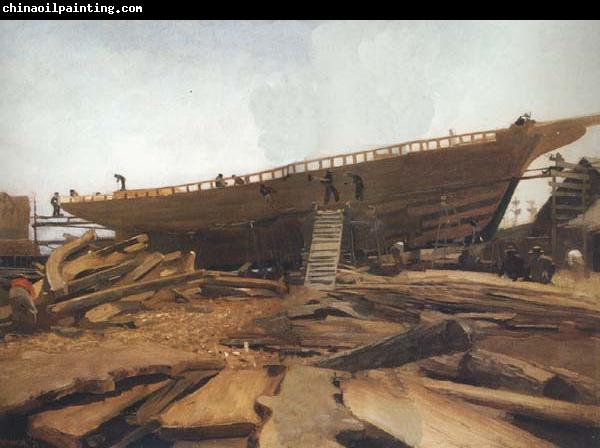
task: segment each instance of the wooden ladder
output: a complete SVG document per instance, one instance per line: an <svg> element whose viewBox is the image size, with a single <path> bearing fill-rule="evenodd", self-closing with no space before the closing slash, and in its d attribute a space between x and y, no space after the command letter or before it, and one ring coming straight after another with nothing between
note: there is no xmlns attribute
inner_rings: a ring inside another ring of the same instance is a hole
<svg viewBox="0 0 600 448"><path fill-rule="evenodd" d="M336 210L332 211L317 211L314 224L310 251L309 254L304 285L323 290L333 289L335 286L336 277L340 254L343 230L344 219L343 210Z"/></svg>

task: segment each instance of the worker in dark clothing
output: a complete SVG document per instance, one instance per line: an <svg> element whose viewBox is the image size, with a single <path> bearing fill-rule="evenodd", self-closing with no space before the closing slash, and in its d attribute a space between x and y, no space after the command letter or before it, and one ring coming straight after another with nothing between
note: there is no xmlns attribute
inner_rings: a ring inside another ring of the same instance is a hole
<svg viewBox="0 0 600 448"><path fill-rule="evenodd" d="M534 246L529 252L529 261L527 271L528 278L532 281L545 284L551 283L552 278L556 270L556 267L551 257L544 255L543 249L539 246Z"/></svg>
<svg viewBox="0 0 600 448"><path fill-rule="evenodd" d="M324 197L324 204L326 205L328 204L332 194L333 194L335 201L338 202L340 198L338 191L333 184L333 173L329 168L326 172L324 177L319 179L321 183L325 186Z"/></svg>
<svg viewBox="0 0 600 448"><path fill-rule="evenodd" d="M53 208L53 217L58 217L62 216L60 212L59 192L55 192L53 196L51 198L50 202Z"/></svg>
<svg viewBox="0 0 600 448"><path fill-rule="evenodd" d="M272 206L273 197L273 193L277 193L275 189L262 183L260 185L260 193L264 200L266 201L267 205Z"/></svg>
<svg viewBox="0 0 600 448"><path fill-rule="evenodd" d="M522 126L528 121L531 119L531 114L527 113L526 113L522 115L513 123L518 126Z"/></svg>
<svg viewBox="0 0 600 448"><path fill-rule="evenodd" d="M114 174L114 178L115 177L117 183L121 183L120 191L125 191L126 189L125 182L126 184L126 178L123 176L119 174Z"/></svg>
<svg viewBox="0 0 600 448"><path fill-rule="evenodd" d="M70 188L69 194L72 198L73 197L79 196L77 192L75 191L77 190L71 189Z"/></svg>
<svg viewBox="0 0 600 448"><path fill-rule="evenodd" d="M215 187L218 188L222 188L226 187L226 184L224 179L223 174L219 173L217 177L215 179Z"/></svg>
<svg viewBox="0 0 600 448"><path fill-rule="evenodd" d="M558 152L555 154L550 154L549 157L550 161L555 162L555 166L549 167L541 172L543 173L541 174L547 174L551 175L552 174L552 170L558 171L562 171L564 170L564 166L559 166L560 163L565 161L564 157Z"/></svg>
<svg viewBox="0 0 600 448"><path fill-rule="evenodd" d="M349 172L345 174L352 178L352 182L354 186L355 190L355 199L361 201L363 200L363 196L364 184L362 178L358 175L354 173Z"/></svg>
<svg viewBox="0 0 600 448"><path fill-rule="evenodd" d="M232 177L234 181L234 185L241 185L245 184L245 182L243 178L239 177L234 174L233 173Z"/></svg>
<svg viewBox="0 0 600 448"><path fill-rule="evenodd" d="M500 269L499 276L505 275L515 281L519 278L526 278L525 265L523 258L519 255L517 251L513 246L509 246L505 251L505 255Z"/></svg>

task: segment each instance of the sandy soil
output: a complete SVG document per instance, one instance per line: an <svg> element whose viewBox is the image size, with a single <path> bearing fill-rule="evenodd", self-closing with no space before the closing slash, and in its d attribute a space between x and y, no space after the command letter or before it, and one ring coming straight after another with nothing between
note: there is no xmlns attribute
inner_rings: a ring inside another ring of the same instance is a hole
<svg viewBox="0 0 600 448"><path fill-rule="evenodd" d="M82 329L80 336L63 336L53 331L38 332L31 334L12 333L5 335L4 342L0 344L0 359L13 359L21 356L22 352L34 350L55 353L69 351L84 350L88 347L97 346L110 341L118 341L130 343L136 341L148 341L179 349L224 359L228 366L261 365L272 361L276 356L268 353L239 350L220 345L219 341L229 332L238 330L257 318L273 315L282 310L283 300L276 298L250 298L237 300L225 299L196 299L193 305L207 307L212 311L207 313L194 311L186 304L165 302L159 309L134 313L136 328L113 327L100 330Z"/></svg>

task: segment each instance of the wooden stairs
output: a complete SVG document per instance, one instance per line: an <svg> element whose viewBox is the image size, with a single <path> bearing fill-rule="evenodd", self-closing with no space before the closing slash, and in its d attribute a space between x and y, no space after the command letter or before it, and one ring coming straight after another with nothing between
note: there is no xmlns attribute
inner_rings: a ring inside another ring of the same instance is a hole
<svg viewBox="0 0 600 448"><path fill-rule="evenodd" d="M343 230L344 218L343 210L335 210L333 211L317 211L314 224L310 251L309 253L304 284L317 289L326 290L333 289L335 285L337 270L339 261Z"/></svg>

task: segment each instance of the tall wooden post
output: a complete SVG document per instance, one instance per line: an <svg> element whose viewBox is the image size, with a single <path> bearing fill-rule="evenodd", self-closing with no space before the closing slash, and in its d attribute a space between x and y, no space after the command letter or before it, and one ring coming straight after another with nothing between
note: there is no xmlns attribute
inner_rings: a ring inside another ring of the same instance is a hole
<svg viewBox="0 0 600 448"><path fill-rule="evenodd" d="M553 169L552 184L552 199L551 222L551 246L552 254L555 258L557 255L557 227L556 204L556 200L557 182L554 170Z"/></svg>
<svg viewBox="0 0 600 448"><path fill-rule="evenodd" d="M34 203L34 212L33 216L34 220L33 226L34 236L34 242L36 249L38 246L37 227L37 202L35 194L34 195L33 201Z"/></svg>

